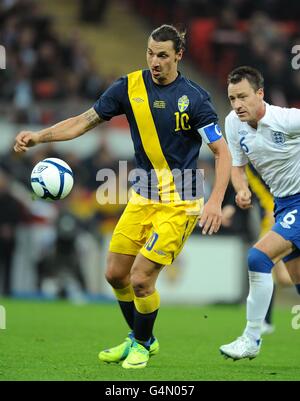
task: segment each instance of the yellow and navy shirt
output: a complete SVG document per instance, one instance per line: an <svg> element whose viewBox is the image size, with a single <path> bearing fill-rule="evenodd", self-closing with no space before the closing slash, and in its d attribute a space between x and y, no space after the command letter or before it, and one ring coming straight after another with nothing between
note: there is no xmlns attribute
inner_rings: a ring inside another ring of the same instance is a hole
<svg viewBox="0 0 300 401"><path fill-rule="evenodd" d="M200 189L197 184L197 162L202 141L210 143L220 139L222 135L217 123L217 114L211 103L209 95L205 90L195 83L187 79L179 73L177 78L171 83L167 85L158 85L153 81L149 70L139 70L121 78L113 83L101 96L94 105L94 109L102 119L109 120L113 117L121 114L125 114L129 123L134 146L137 169L137 176L133 183L134 189L144 197L159 200L182 200L199 198L203 196L203 176L200 177Z"/></svg>

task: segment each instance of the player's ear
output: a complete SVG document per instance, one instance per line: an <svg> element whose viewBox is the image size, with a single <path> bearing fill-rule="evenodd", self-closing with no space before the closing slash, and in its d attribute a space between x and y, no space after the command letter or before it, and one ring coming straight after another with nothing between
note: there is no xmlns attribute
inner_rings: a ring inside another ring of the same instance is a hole
<svg viewBox="0 0 300 401"><path fill-rule="evenodd" d="M183 50L182 49L177 53L176 54L175 59L177 62L181 60L183 55Z"/></svg>
<svg viewBox="0 0 300 401"><path fill-rule="evenodd" d="M262 100L264 97L264 89L263 88L259 88L257 92L257 93Z"/></svg>

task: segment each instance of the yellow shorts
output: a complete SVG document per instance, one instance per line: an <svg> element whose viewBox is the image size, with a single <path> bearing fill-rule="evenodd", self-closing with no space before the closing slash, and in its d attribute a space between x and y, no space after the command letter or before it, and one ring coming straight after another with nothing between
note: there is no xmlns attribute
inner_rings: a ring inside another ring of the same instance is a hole
<svg viewBox="0 0 300 401"><path fill-rule="evenodd" d="M171 264L181 251L185 242L193 230L202 211L204 201L201 199L193 201L185 201L173 203L161 203L148 200L133 192L133 195L123 213L113 233L109 250L112 252L133 255L141 254L152 261L163 265L167 265Z"/></svg>

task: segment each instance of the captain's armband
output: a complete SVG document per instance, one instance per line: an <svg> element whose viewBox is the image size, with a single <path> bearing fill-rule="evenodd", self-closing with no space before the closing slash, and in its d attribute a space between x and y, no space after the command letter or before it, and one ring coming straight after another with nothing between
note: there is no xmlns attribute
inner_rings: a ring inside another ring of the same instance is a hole
<svg viewBox="0 0 300 401"><path fill-rule="evenodd" d="M211 123L199 129L198 130L198 131L204 141L208 144L214 142L218 140L222 137L222 133L220 128L218 124L216 123Z"/></svg>

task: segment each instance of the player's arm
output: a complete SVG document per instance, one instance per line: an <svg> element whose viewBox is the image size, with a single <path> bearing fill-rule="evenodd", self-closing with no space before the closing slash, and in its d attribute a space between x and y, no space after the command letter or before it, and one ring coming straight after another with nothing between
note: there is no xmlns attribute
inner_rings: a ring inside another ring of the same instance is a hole
<svg viewBox="0 0 300 401"><path fill-rule="evenodd" d="M225 118L225 131L228 144L232 157L231 181L236 192L235 202L239 207L243 209L247 209L251 207L251 192L249 188L248 181L245 170L248 163L248 159L241 145L241 139L238 132L238 127L232 117L232 112Z"/></svg>
<svg viewBox="0 0 300 401"><path fill-rule="evenodd" d="M92 108L91 108L83 113L60 122L50 127L37 132L27 131L23 131L18 134L15 141L14 150L19 153L27 151L28 148L36 145L42 143L71 140L82 135L99 124L104 121L99 116L97 112Z"/></svg>
<svg viewBox="0 0 300 401"><path fill-rule="evenodd" d="M251 192L249 188L248 181L246 174L246 167L245 165L243 166L233 166L231 170L231 180L234 188L236 192L236 195L235 200L237 205L242 209L247 209L252 207L251 202L251 196L252 196Z"/></svg>
<svg viewBox="0 0 300 401"><path fill-rule="evenodd" d="M222 216L221 208L227 186L229 182L232 162L230 152L225 139L222 137L216 141L207 144L213 153L215 158L215 180L212 192L209 199L205 205L204 209L199 222L200 226L203 227L202 233L204 234L208 233L210 235L217 232L221 226Z"/></svg>

